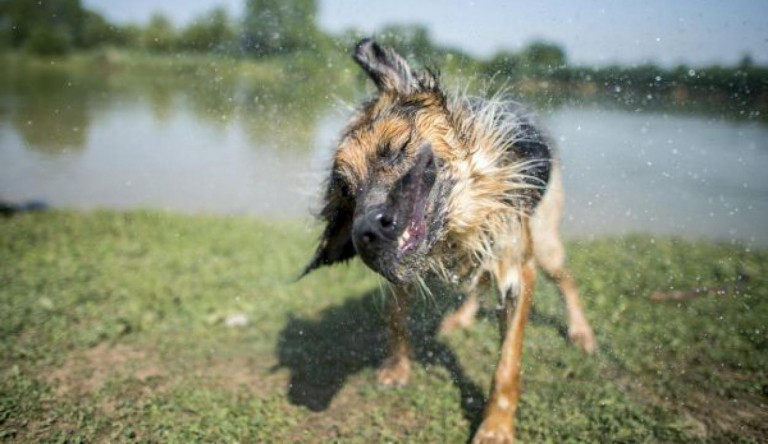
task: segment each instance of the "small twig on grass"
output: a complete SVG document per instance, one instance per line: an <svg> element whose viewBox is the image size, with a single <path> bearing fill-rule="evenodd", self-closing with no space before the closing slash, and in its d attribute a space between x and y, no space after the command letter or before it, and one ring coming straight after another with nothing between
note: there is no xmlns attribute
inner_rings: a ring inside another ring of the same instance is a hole
<svg viewBox="0 0 768 444"><path fill-rule="evenodd" d="M679 301L708 296L722 296L740 291L749 280L748 274L740 273L735 283L728 285L702 287L686 290L672 290L664 291L658 290L653 292L650 296L650 300L655 302L666 301Z"/></svg>

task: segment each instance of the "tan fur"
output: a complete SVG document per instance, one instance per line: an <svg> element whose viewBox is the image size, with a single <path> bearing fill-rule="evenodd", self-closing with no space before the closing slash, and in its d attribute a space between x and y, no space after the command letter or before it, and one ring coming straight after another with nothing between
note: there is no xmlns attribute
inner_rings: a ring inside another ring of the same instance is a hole
<svg viewBox="0 0 768 444"><path fill-rule="evenodd" d="M520 386L519 382L522 359L522 354L524 330L532 300L533 288L535 277L535 266L529 261L521 266L517 265L498 272L505 273L520 273L520 294L518 298L506 298L501 309L500 318L502 339L501 354L494 374L492 390L485 409L484 418L473 439L473 443L512 443L514 438L514 418L519 400Z"/></svg>
<svg viewBox="0 0 768 444"><path fill-rule="evenodd" d="M559 233L560 224L563 208L563 188L561 174L559 166L555 164L547 191L530 220L530 225L534 255L537 263L545 272L547 276L557 284L566 303L569 338L573 343L589 353L594 352L597 344L592 330L583 313L576 284L571 274L564 266L564 258L565 252ZM466 319L468 310L475 314L477 303L474 294L468 296L464 304L457 310L456 314L461 314L462 318L461 322L445 322L443 332L447 333L456 327L472 326L471 320ZM446 319L452 319L453 314Z"/></svg>
<svg viewBox="0 0 768 444"><path fill-rule="evenodd" d="M392 295L388 300L387 313L387 324L389 340L388 356L379 370L378 380L381 385L388 386L402 386L407 383L410 373L410 367L407 322L408 294L401 288L395 288Z"/></svg>
<svg viewBox="0 0 768 444"><path fill-rule="evenodd" d="M559 230L563 204L563 188L560 168L555 168L551 177L549 189L536 210L531 222L531 229L533 240L535 258L540 267L545 271L549 278L556 282L565 300L568 319L569 338L575 344L591 354L596 348L596 341L592 329L583 313L576 284L571 274L564 266L564 248L560 239Z"/></svg>

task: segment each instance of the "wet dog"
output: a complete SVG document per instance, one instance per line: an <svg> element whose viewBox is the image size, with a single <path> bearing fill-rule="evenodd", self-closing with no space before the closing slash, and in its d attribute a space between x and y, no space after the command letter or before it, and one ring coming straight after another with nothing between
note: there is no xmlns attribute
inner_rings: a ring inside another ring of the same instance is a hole
<svg viewBox="0 0 768 444"><path fill-rule="evenodd" d="M406 320L408 295L427 276L435 276L459 287L467 294L464 304L442 322L442 331L471 325L478 308L477 294L490 286L498 290L502 345L482 423L474 436L474 442L512 442L514 434L514 417L518 402L523 333L531 303L537 265L557 283L566 301L570 340L589 353L595 349L595 337L582 311L575 282L564 266L564 249L558 233L563 203L563 186L553 146L520 105L498 96L489 99L446 95L433 71L417 72L397 53L366 38L355 47L354 58L375 84L378 91L374 98L362 105L344 130L334 157L321 214L325 227L318 248L304 272L357 257L391 283L394 290L388 304L389 351L378 377L381 385L406 385L410 370Z"/></svg>

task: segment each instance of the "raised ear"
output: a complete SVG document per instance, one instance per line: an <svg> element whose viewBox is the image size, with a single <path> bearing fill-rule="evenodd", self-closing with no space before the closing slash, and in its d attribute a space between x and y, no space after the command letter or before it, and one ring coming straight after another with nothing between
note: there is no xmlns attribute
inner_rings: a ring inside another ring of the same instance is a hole
<svg viewBox="0 0 768 444"><path fill-rule="evenodd" d="M383 47L371 39L367 38L360 41L356 46L353 58L371 78L380 91L392 91L404 94L412 93L421 89L420 79L416 76L406 60L392 49Z"/></svg>
<svg viewBox="0 0 768 444"><path fill-rule="evenodd" d="M300 279L319 267L336 263L348 260L355 256L356 252L351 237L353 214L351 210L335 210L324 212L328 221L317 249L310 262L305 268L299 278Z"/></svg>

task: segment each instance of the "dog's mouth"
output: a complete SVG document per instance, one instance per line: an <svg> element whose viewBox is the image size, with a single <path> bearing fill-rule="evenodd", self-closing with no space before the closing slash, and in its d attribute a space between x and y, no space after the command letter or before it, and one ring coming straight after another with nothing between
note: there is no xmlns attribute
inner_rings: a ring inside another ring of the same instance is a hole
<svg viewBox="0 0 768 444"><path fill-rule="evenodd" d="M434 156L429 146L423 146L417 156L415 165L403 176L394 188L388 199L389 203L403 223L404 228L397 241L397 255L399 259L417 249L423 242L426 237L426 218L428 211L429 196L436 179L436 168Z"/></svg>
<svg viewBox="0 0 768 444"><path fill-rule="evenodd" d="M422 202L416 202L408 224L398 239L398 257L401 258L418 247L424 240L426 236L426 223L425 219L426 211L426 195Z"/></svg>

